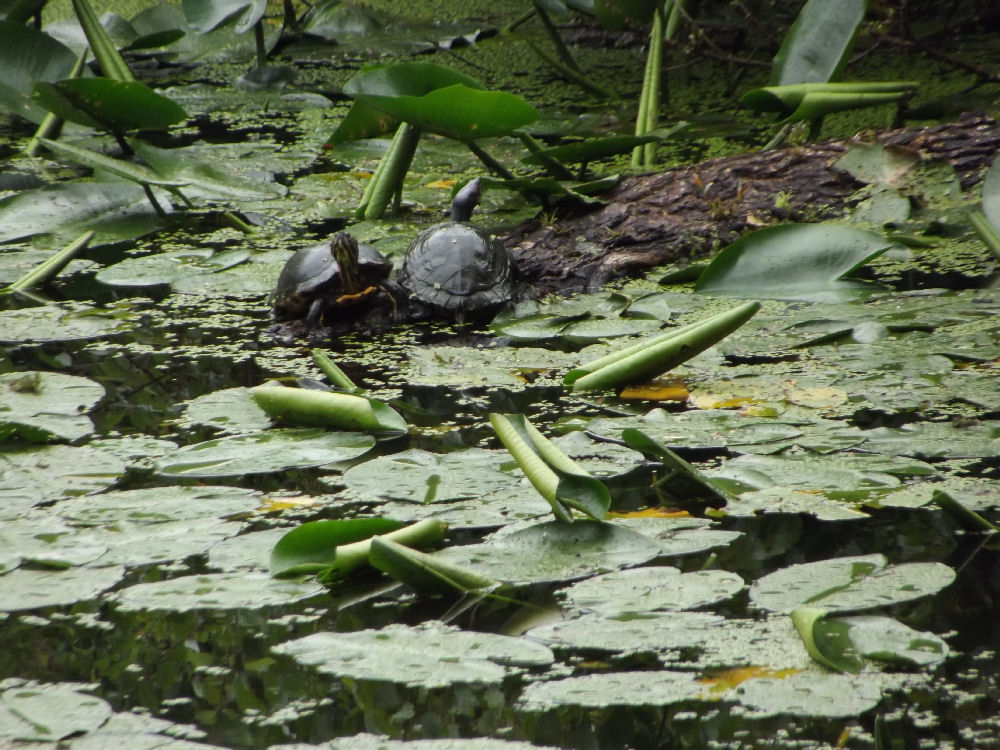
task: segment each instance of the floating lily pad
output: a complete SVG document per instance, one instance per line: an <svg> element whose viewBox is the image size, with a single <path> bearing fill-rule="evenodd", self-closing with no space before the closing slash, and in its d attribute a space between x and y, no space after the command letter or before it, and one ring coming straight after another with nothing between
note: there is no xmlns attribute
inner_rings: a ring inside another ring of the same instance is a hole
<svg viewBox="0 0 1000 750"><path fill-rule="evenodd" d="M571 620L544 625L529 630L530 637L559 648L592 650L616 653L671 651L699 647L712 638L725 619L721 615L679 611L672 611L667 614L645 613L641 616L618 619L596 614L586 614Z"/></svg>
<svg viewBox="0 0 1000 750"><path fill-rule="evenodd" d="M54 684L32 685L4 689L0 694L0 737L18 744L32 742L57 742L75 735L96 730L108 720L112 713L110 705L102 699L79 691L78 686Z"/></svg>
<svg viewBox="0 0 1000 750"><path fill-rule="evenodd" d="M275 579L266 574L242 571L237 573L225 573L187 576L158 582L138 584L113 593L111 600L120 609L126 611L161 611L184 612L199 610L224 610L247 609L257 610L270 607L282 607L324 595L327 590L316 582L299 582Z"/></svg>
<svg viewBox="0 0 1000 750"><path fill-rule="evenodd" d="M353 467L343 474L343 481L351 493L364 498L392 499L424 504L449 502L477 497L518 483L518 478L501 470L501 465L511 459L505 452L471 448L444 454L436 454L417 449L375 458Z"/></svg>
<svg viewBox="0 0 1000 750"><path fill-rule="evenodd" d="M952 423L922 422L898 428L877 428L863 433L866 438L863 449L896 456L917 456L929 458L1000 457L1000 425L995 422L984 422L979 424L957 425Z"/></svg>
<svg viewBox="0 0 1000 750"><path fill-rule="evenodd" d="M93 530L91 536L108 548L99 560L103 564L119 564L131 567L182 560L204 554L223 539L236 536L241 529L242 523L226 522L212 518L152 523L133 523L121 522L105 528Z"/></svg>
<svg viewBox="0 0 1000 750"><path fill-rule="evenodd" d="M92 228L96 233L92 245L118 240L136 238L153 231L162 225L162 220L158 217L141 186L124 182L107 182L77 181L24 191L0 200L0 242L39 234L64 234L75 237ZM155 193L166 211L170 211L170 202L164 198L166 194L161 191Z"/></svg>
<svg viewBox="0 0 1000 750"><path fill-rule="evenodd" d="M418 627L393 625L377 630L366 630L344 633L318 633L278 645L273 650L277 653L290 656L298 662L339 678L393 682L433 689L459 684L500 684L512 668L547 667L555 660L550 650L535 641L486 633L469 632L431 622Z"/></svg>
<svg viewBox="0 0 1000 750"><path fill-rule="evenodd" d="M246 250L242 249L224 251L216 253L210 250L193 248L185 251L166 252L145 256L125 259L100 271L96 276L99 281L110 286L131 287L145 287L178 283L192 276L198 276L220 272L245 262L251 254Z"/></svg>
<svg viewBox="0 0 1000 750"><path fill-rule="evenodd" d="M849 638L859 653L865 657L900 664L925 667L940 663L949 655L948 645L936 634L917 631L892 618L879 616L853 616L836 618L849 627Z"/></svg>
<svg viewBox="0 0 1000 750"><path fill-rule="evenodd" d="M757 608L786 612L804 606L822 608L832 612L857 611L893 605L932 595L951 584L955 578L955 571L942 563L909 563L889 566L884 556L877 554L864 556L839 558L790 566L774 572L754 582L750 590L750 599Z"/></svg>
<svg viewBox="0 0 1000 750"><path fill-rule="evenodd" d="M52 569L60 569L83 565L94 561L106 554L107 548L95 535L68 527L56 519L47 516L43 518L36 517L6 522L0 528L0 547L13 553L9 563L0 562L0 573L15 567L19 559L24 563ZM102 559L102 564L114 564Z"/></svg>
<svg viewBox="0 0 1000 750"><path fill-rule="evenodd" d="M481 750L556 750L550 746L543 746L532 743L504 740L485 737L405 740L392 740L387 737L369 734L361 734L353 736L337 738L321 744L307 744L301 743L272 746L269 750Z"/></svg>
<svg viewBox="0 0 1000 750"><path fill-rule="evenodd" d="M682 573L676 568L661 566L635 568L617 571L585 580L575 584L564 591L563 595L568 604L579 609L592 611L608 617L651 612L696 609L729 599L744 588L742 577L727 571L711 570Z"/></svg>
<svg viewBox="0 0 1000 750"><path fill-rule="evenodd" d="M764 489L742 492L727 504L724 510L725 516L756 516L760 514L799 514L808 515L826 521L848 521L869 518L867 514L854 508L854 504L832 499L820 491L783 486L771 486Z"/></svg>
<svg viewBox="0 0 1000 750"><path fill-rule="evenodd" d="M6 439L13 435L40 442L52 439L74 441L91 433L94 425L85 414L106 394L103 386L85 378L63 374L31 371L0 374L0 439Z"/></svg>
<svg viewBox="0 0 1000 750"><path fill-rule="evenodd" d="M207 518L225 518L248 515L262 502L262 494L243 488L223 486L181 486L177 487L159 487L111 492L72 499L53 506L54 512L70 523L83 526L112 525L123 522L134 524L153 524Z"/></svg>
<svg viewBox="0 0 1000 750"><path fill-rule="evenodd" d="M13 344L80 341L110 337L119 334L131 327L131 322L102 310L67 304L49 304L44 306L0 311L0 344Z"/></svg>
<svg viewBox="0 0 1000 750"><path fill-rule="evenodd" d="M518 708L526 711L539 712L567 706L576 706L588 708L609 708L617 706L668 706L700 699L706 688L698 679L696 673L658 670L637 672L619 672L578 676L529 684L519 699Z"/></svg>
<svg viewBox="0 0 1000 750"><path fill-rule="evenodd" d="M26 446L7 443L0 450L0 494L4 494L4 503L0 504L0 517L15 517L18 508L27 508L44 501L85 494L107 488L115 484L125 471L125 463L112 455L86 446L73 447L61 445L39 446Z"/></svg>
<svg viewBox="0 0 1000 750"><path fill-rule="evenodd" d="M882 685L869 676L817 673L809 671L778 678L766 677L748 680L739 684L738 693L740 703L755 710L755 716L787 715L836 718L855 717L875 708L882 699Z"/></svg>
<svg viewBox="0 0 1000 750"><path fill-rule="evenodd" d="M637 532L609 523L579 520L572 523L553 521L533 525L493 537L481 544L450 547L435 554L454 564L468 568L488 578L508 583L523 584L571 580L632 565L639 565L657 556L661 550L659 544Z"/></svg>
<svg viewBox="0 0 1000 750"><path fill-rule="evenodd" d="M641 511L635 516L615 517L614 521L616 525L634 530L658 542L661 546L661 555L665 557L677 557L705 552L716 548L728 546L742 536L742 532L716 528L706 519L688 517L684 518L663 518L644 516Z"/></svg>
<svg viewBox="0 0 1000 750"><path fill-rule="evenodd" d="M219 439L186 446L165 456L157 462L157 472L166 477L203 478L217 478L284 471L290 469L315 467L356 458L375 446L375 439L368 434L349 432L330 432L317 428L274 430Z"/></svg>
<svg viewBox="0 0 1000 750"><path fill-rule="evenodd" d="M119 566L102 567L80 567L57 571L18 568L0 577L0 612L21 611L68 605L95 599L103 592L115 586L124 576L124 568Z"/></svg>

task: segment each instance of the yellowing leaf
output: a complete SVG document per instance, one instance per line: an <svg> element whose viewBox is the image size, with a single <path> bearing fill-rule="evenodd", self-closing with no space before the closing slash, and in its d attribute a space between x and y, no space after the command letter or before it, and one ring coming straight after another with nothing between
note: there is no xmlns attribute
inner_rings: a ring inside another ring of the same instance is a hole
<svg viewBox="0 0 1000 750"><path fill-rule="evenodd" d="M758 678L782 679L801 672L801 669L786 669L776 670L755 666L730 669L701 679L700 683L711 686L710 691L714 693L723 692L734 688L746 680Z"/></svg>

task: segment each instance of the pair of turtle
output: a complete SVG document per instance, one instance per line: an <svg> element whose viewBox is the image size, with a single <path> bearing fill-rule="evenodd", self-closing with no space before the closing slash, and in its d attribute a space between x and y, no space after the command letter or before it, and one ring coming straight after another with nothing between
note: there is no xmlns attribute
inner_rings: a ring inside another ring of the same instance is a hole
<svg viewBox="0 0 1000 750"><path fill-rule="evenodd" d="M396 281L398 288L407 296L417 315L442 314L462 318L502 306L512 299L514 269L510 255L501 243L482 229L468 222L483 193L477 177L469 182L454 198L449 221L434 226L419 233L409 246ZM284 266L272 297L277 318L287 320L305 317L307 330L315 330L329 307L347 307L369 298L382 289L396 302L389 277L392 262L372 247L360 244L346 232L338 232L329 241L298 250Z"/></svg>

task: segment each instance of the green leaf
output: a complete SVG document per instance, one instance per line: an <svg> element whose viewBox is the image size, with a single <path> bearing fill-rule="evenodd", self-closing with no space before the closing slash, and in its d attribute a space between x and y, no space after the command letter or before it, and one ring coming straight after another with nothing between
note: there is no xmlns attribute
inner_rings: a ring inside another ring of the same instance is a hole
<svg viewBox="0 0 1000 750"><path fill-rule="evenodd" d="M254 401L276 421L292 424L310 426L314 425L353 430L405 432L407 428L405 421L395 410L380 401L350 394L276 386L258 386L251 391Z"/></svg>
<svg viewBox="0 0 1000 750"><path fill-rule="evenodd" d="M157 93L141 82L112 80L108 78L72 78L52 83L39 82L34 85L34 101L62 119L95 128L104 128L117 133L132 130L161 130L187 119L187 112L169 98Z"/></svg>
<svg viewBox="0 0 1000 750"><path fill-rule="evenodd" d="M995 158L982 184L982 209L983 213L996 230L1000 233L1000 158Z"/></svg>
<svg viewBox="0 0 1000 750"><path fill-rule="evenodd" d="M354 432L328 432L320 428L303 428L299 429L272 430L248 435L241 435L188 445L161 458L155 466L160 476L176 478L218 478L284 471L295 468L315 467L359 457L376 445L374 438L366 434Z"/></svg>
<svg viewBox="0 0 1000 750"><path fill-rule="evenodd" d="M887 251L894 244L879 234L847 226L831 224L790 224L764 228L746 235L722 250L700 276L695 286L696 292L725 296L834 301L849 300L869 291L872 287L840 278Z"/></svg>
<svg viewBox="0 0 1000 750"><path fill-rule="evenodd" d="M352 78L344 85L344 92L352 96L367 95L386 97L405 96L420 97L435 90L460 84L473 89L483 89L483 85L471 77L439 64L423 62L408 62L370 67Z"/></svg>
<svg viewBox="0 0 1000 750"><path fill-rule="evenodd" d="M266 608L289 607L300 602L316 599L318 603L326 592L325 588L312 581L275 580L265 573L240 571L233 573L221 573L183 576L171 579L133 585L116 591L110 598L114 606L121 612L174 612L251 610L258 612Z"/></svg>
<svg viewBox="0 0 1000 750"><path fill-rule="evenodd" d="M369 560L371 565L399 581L407 584L419 591L450 593L458 592L463 594L495 588L498 584L472 570L448 562L438 557L415 550L383 537L372 538Z"/></svg>
<svg viewBox="0 0 1000 750"><path fill-rule="evenodd" d="M226 23L232 23L236 32L242 33L250 29L263 18L267 8L267 0L183 0L182 6L185 17L192 28L203 35Z"/></svg>
<svg viewBox="0 0 1000 750"><path fill-rule="evenodd" d="M834 619L827 619L827 610L807 607L794 609L791 613L791 618L810 655L820 663L838 672L856 674L861 671L863 664L849 637L849 627L841 621Z"/></svg>
<svg viewBox="0 0 1000 750"><path fill-rule="evenodd" d="M324 520L307 522L287 532L274 547L271 553L269 566L272 576L293 576L308 573L314 573L331 567L335 564L337 547L370 538L376 535L394 531L405 526L403 522L382 518L359 518L361 519Z"/></svg>
<svg viewBox="0 0 1000 750"><path fill-rule="evenodd" d="M38 141L58 156L95 170L102 170L127 180L141 184L169 188L176 188L187 184L182 181L163 178L147 166L109 157L101 153L67 143L42 138Z"/></svg>
<svg viewBox="0 0 1000 750"><path fill-rule="evenodd" d="M723 507L732 498L731 494L703 474L694 466L679 456L668 447L637 428L625 428L620 435L628 446L660 461L663 466L664 476L656 478L659 490L687 503L695 499L703 501L715 508Z"/></svg>
<svg viewBox="0 0 1000 750"><path fill-rule="evenodd" d="M633 136L629 135L588 139L574 143L548 148L522 157L522 162L532 164L545 164L547 159L555 159L564 163L580 163L630 152L634 147L648 143L661 140L658 136L652 135Z"/></svg>
<svg viewBox="0 0 1000 750"><path fill-rule="evenodd" d="M24 439L40 442L52 440L74 441L90 434L95 426L86 415L105 395L105 387L88 379L59 373L30 371L0 374L0 441L16 435Z"/></svg>
<svg viewBox="0 0 1000 750"><path fill-rule="evenodd" d="M818 117L832 112L866 107L896 101L915 90L919 83L912 81L882 82L804 83L759 88L748 91L740 100L741 105L763 112L778 112L789 122Z"/></svg>
<svg viewBox="0 0 1000 750"><path fill-rule="evenodd" d="M538 114L535 108L519 96L501 91L487 91L461 84L441 88L420 96L378 96L359 93L356 98L372 107L419 128L465 142L480 138L506 135L536 119Z"/></svg>
<svg viewBox="0 0 1000 750"><path fill-rule="evenodd" d="M0 85L0 108L19 115L37 124L42 122L47 112L32 99L32 87L34 83L63 79L70 75L75 63L75 55L67 47L50 36L32 27L0 20L0 70L4 71Z"/></svg>
<svg viewBox="0 0 1000 750"><path fill-rule="evenodd" d="M72 0L73 9L89 41L90 47L98 61L105 76L110 79L121 82L135 82L134 76L101 23L89 0Z"/></svg>
<svg viewBox="0 0 1000 750"><path fill-rule="evenodd" d="M585 364L567 373L563 380L564 385L571 385L573 391L610 388L650 378L667 371L707 349L731 334L751 318L760 308L760 302L748 302L701 321L672 330L653 338Z"/></svg>
<svg viewBox="0 0 1000 750"><path fill-rule="evenodd" d="M839 0L833 3L826 0L808 0L784 38L780 49L773 61L770 85L780 85L813 82L826 82L836 78L847 58L857 29L864 17L867 4L866 0Z"/></svg>
<svg viewBox="0 0 1000 750"><path fill-rule="evenodd" d="M917 631L892 618L881 616L853 616L836 619L849 629L847 634L855 648L864 657L894 664L923 667L938 664L948 656L949 650L947 643L935 634Z"/></svg>
<svg viewBox="0 0 1000 750"><path fill-rule="evenodd" d="M912 563L888 565L884 556L875 554L866 556L844 557L795 565L780 569L757 580L750 589L750 600L757 608L789 612L802 606L823 608L831 612L842 611L856 611L894 605L932 595L952 583L956 576L955 571L942 563Z"/></svg>

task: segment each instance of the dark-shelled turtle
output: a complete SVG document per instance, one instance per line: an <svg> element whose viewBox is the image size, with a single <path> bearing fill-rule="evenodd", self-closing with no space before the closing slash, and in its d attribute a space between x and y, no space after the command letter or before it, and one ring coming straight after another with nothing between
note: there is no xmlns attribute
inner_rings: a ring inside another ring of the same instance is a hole
<svg viewBox="0 0 1000 750"><path fill-rule="evenodd" d="M477 178L469 182L454 198L450 220L420 232L411 243L404 258L397 282L410 295L411 311L415 317L443 314L461 319L494 310L510 302L513 296L514 263L503 244L483 229L467 222L482 195L481 181Z"/></svg>
<svg viewBox="0 0 1000 750"><path fill-rule="evenodd" d="M344 232L338 232L330 240L301 249L291 256L281 271L275 290L271 298L277 320L290 320L305 317L307 329L311 331L320 323L326 310L331 307L354 305L373 296L386 280L393 265L388 259L372 247L358 244L352 236Z"/></svg>

